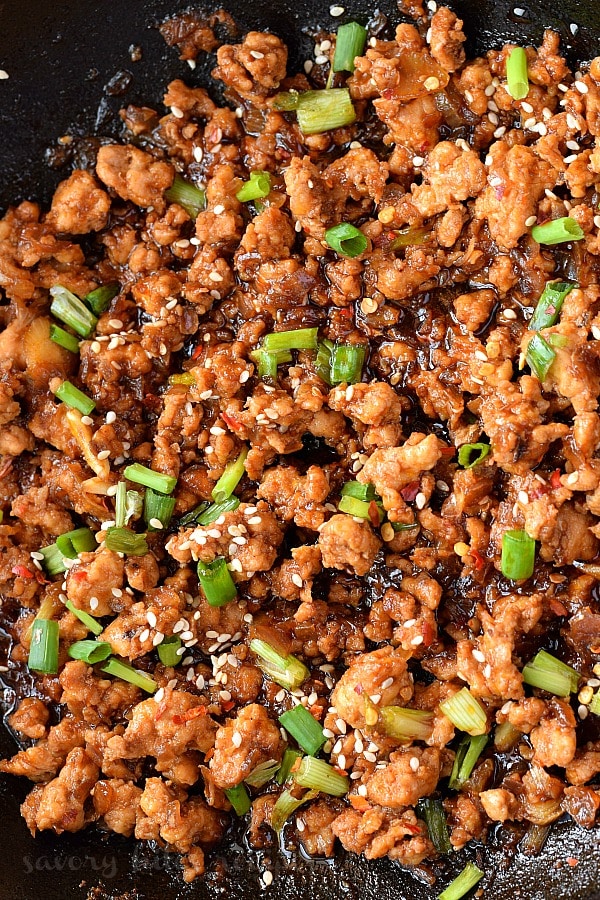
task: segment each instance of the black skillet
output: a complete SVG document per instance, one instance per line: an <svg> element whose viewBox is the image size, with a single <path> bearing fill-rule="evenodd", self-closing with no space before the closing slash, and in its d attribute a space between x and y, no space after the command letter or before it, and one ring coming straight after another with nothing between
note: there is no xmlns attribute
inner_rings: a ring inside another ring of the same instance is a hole
<svg viewBox="0 0 600 900"><path fill-rule="evenodd" d="M471 858L485 868L484 897L506 900L600 900L600 842L597 831L590 833L564 821L555 826L542 854L531 858L517 851L514 835L505 830L492 835L487 847L474 847L435 867L436 885L423 873L411 874L386 860L370 862L349 855L332 863L270 853L249 854L241 835L232 834L226 846L209 857L209 874L188 887L182 884L177 857L91 829L73 836L44 833L32 840L17 810L28 788L23 780L0 778L1 833L4 850L0 852L0 900L75 900L125 897L135 900L175 900L181 898L252 900L257 897L307 900L432 900ZM128 102L158 105L166 82L178 76L193 84L206 83L212 58L192 72L164 43L154 26L165 17L188 6L187 0L54 0L0 0L0 66L10 77L0 80L0 211L13 201L30 197L47 202L56 183L68 173L70 164L85 165L86 144L75 142L79 155L72 161L56 139L65 134L119 135L120 123L116 111ZM465 21L471 56L509 39L521 44L540 40L544 26L558 29L571 61L590 58L600 52L600 5L597 0L523 0L452 0L451 4ZM330 0L306 0L298 5L289 0L222 1L244 30L260 27L276 32L291 45L291 72L311 55L311 30L318 25L330 30L354 16L366 22L377 10L365 0L340 0L347 13L339 20L329 16ZM0 728L0 756L12 755L16 746L7 731ZM382 0L379 8L395 22L400 18L393 0ZM266 867L274 873L273 887L264 889L258 879ZM14 697L7 682L3 697L9 709ZM131 47L141 47L142 59L132 62ZM4 661L7 649L0 636L0 661Z"/></svg>

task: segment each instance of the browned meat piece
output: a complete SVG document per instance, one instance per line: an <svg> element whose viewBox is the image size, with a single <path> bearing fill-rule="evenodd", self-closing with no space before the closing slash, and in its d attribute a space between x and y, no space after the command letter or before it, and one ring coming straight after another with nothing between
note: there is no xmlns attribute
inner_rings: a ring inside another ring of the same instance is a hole
<svg viewBox="0 0 600 900"><path fill-rule="evenodd" d="M397 519L399 513L404 507L404 501L401 495L402 489L419 479L423 473L434 468L442 454L443 444L433 435L426 436L415 431L401 447L376 450L367 461L357 476L358 481L365 484L372 482L381 498L391 520Z"/></svg>
<svg viewBox="0 0 600 900"><path fill-rule="evenodd" d="M329 568L342 569L353 572L360 576L365 575L371 568L382 545L381 541L374 533L369 523L363 520L358 521L351 516L344 514L336 514L322 526L319 535L319 543L324 567Z"/></svg>
<svg viewBox="0 0 600 900"><path fill-rule="evenodd" d="M52 536L57 536L69 531L73 528L73 521L71 515L57 504L49 499L49 486L45 485L41 487L32 487L25 493L15 498L12 504L11 513L27 525L40 528L46 533Z"/></svg>
<svg viewBox="0 0 600 900"><path fill-rule="evenodd" d="M49 717L49 713L46 705L41 699L33 697L24 697L15 711L8 717L8 723L13 730L26 737L38 740L46 736L47 725Z"/></svg>
<svg viewBox="0 0 600 900"><path fill-rule="evenodd" d="M402 651L398 652L389 647L383 647L371 653L359 655L351 663L338 682L332 694L332 705L340 716L354 728L362 728L366 727L365 714L367 708L365 698L383 707L394 705L405 706L412 697L413 689L412 678L408 672L405 655Z"/></svg>
<svg viewBox="0 0 600 900"><path fill-rule="evenodd" d="M86 170L75 170L70 177L60 183L53 197L51 209L46 218L46 223L52 226L58 233L83 234L93 231L98 231L106 226L110 205L110 199L107 193L99 188L94 178Z"/></svg>
<svg viewBox="0 0 600 900"><path fill-rule="evenodd" d="M333 822L332 829L346 850L356 853L363 853L367 859L375 859L386 855L404 865L415 866L433 852L433 846L427 836L427 827L417 819L413 810L396 815L379 807L372 807L363 812L348 808Z"/></svg>
<svg viewBox="0 0 600 900"><path fill-rule="evenodd" d="M75 719L72 715L67 715L56 725L50 728L48 736L35 745L19 752L9 760L0 760L0 771L16 775L24 776L35 782L47 782L54 776L63 765L69 753L73 748L82 747L85 743L84 732L87 727L86 723Z"/></svg>
<svg viewBox="0 0 600 900"><path fill-rule="evenodd" d="M480 837L483 830L483 817L476 801L470 797L460 793L456 798L449 798L444 801L444 807L448 824L450 829L450 841L455 851L463 848L470 840Z"/></svg>
<svg viewBox="0 0 600 900"><path fill-rule="evenodd" d="M569 704L565 701L554 697L548 704L546 710L539 723L531 732L530 739L535 751L535 761L545 767L555 766L566 767L574 760L577 745L575 716Z"/></svg>
<svg viewBox="0 0 600 900"><path fill-rule="evenodd" d="M250 100L259 105L261 100L278 88L281 81L285 78L287 59L287 48L276 35L252 31L246 35L241 45L223 45L217 52L217 66L213 71L213 77L223 81L227 86L232 88L242 97Z"/></svg>
<svg viewBox="0 0 600 900"><path fill-rule="evenodd" d="M250 846L256 849L264 849L268 847L273 846L275 837L271 827L271 820L273 808L277 799L277 795L273 793L260 796L253 800L250 816L250 823L248 829L248 839Z"/></svg>
<svg viewBox="0 0 600 900"><path fill-rule="evenodd" d="M362 432L361 424L368 426L363 438L364 447L379 446L389 447L397 445L402 436L400 420L403 408L401 399L391 386L384 382L373 382L369 384L361 383L345 387L335 387L329 395L328 404L331 409L340 411L353 421L358 431Z"/></svg>
<svg viewBox="0 0 600 900"><path fill-rule="evenodd" d="M82 553L77 564L71 568L67 574L67 596L76 608L96 616L106 616L125 608L131 601L126 593L116 598L112 589L119 590L123 587L124 561L116 552L101 549L96 552Z"/></svg>
<svg viewBox="0 0 600 900"><path fill-rule="evenodd" d="M453 142L439 142L429 155L425 166L423 183L413 188L412 203L425 219L446 210L456 203L478 195L486 185L485 169L476 152L459 150Z"/></svg>
<svg viewBox="0 0 600 900"><path fill-rule="evenodd" d="M582 785L594 779L600 772L600 743L587 745L587 748L577 751L574 757L566 768L566 774L568 782L574 785Z"/></svg>
<svg viewBox="0 0 600 900"><path fill-rule="evenodd" d="M106 774L110 774L111 765L122 760L135 760L150 756L155 760L155 769L177 784L188 785L194 784L198 777L198 753L206 753L213 747L216 725L196 696L183 691L173 691L167 690L163 699L159 701L152 699L145 700L133 708L130 721L123 735L116 735L110 738L106 746L102 768Z"/></svg>
<svg viewBox="0 0 600 900"><path fill-rule="evenodd" d="M218 729L215 739L214 754L210 762L210 770L216 784L223 789L228 789L236 786L242 781L259 765L270 760L280 761L283 750L283 743L279 729L270 719L264 708L256 704L252 704L241 709L236 718Z"/></svg>
<svg viewBox="0 0 600 900"><path fill-rule="evenodd" d="M303 827L299 834L300 840L307 854L313 857L332 857L334 853L335 835L332 829L332 825L339 815L340 811L339 805L335 801L322 799L312 803L307 807L301 808L297 816L297 821L302 822Z"/></svg>
<svg viewBox="0 0 600 900"><path fill-rule="evenodd" d="M435 790L440 774L440 751L436 748L411 747L393 752L390 756L389 764L384 768L376 771L366 782L368 799L379 805L400 810L408 806L414 806L420 798L428 796Z"/></svg>
<svg viewBox="0 0 600 900"><path fill-rule="evenodd" d="M124 718L125 713L140 699L140 689L131 684L117 679L113 680L98 677L92 667L79 660L73 660L66 663L59 677L60 684L63 690L61 700L73 715L95 727L102 721L110 724L114 717Z"/></svg>
<svg viewBox="0 0 600 900"><path fill-rule="evenodd" d="M98 768L90 759L84 749L76 748L70 752L62 769L57 777L44 786L36 786L22 805L21 811L33 836L38 831L52 829L57 833L78 831L85 825L84 805L96 782L99 772Z"/></svg>
<svg viewBox="0 0 600 900"><path fill-rule="evenodd" d="M166 162L157 160L149 154L135 147L112 144L99 147L96 169L98 176L106 185L114 190L123 200L130 200L143 208L151 206L163 210L165 202L162 194L171 186L174 176L173 166Z"/></svg>
<svg viewBox="0 0 600 900"><path fill-rule="evenodd" d="M484 791L479 794L479 798L486 813L491 820L502 822L516 818L519 812L520 807L517 798L508 790L504 788L497 788Z"/></svg>
<svg viewBox="0 0 600 900"><path fill-rule="evenodd" d="M278 516L284 521L292 520L300 527L316 530L325 522L326 510L323 504L329 494L330 488L326 472L318 466L311 466L302 477L294 467L277 466L267 471L257 492L257 497L264 499L274 508Z"/></svg>
<svg viewBox="0 0 600 900"><path fill-rule="evenodd" d="M481 326L487 322L497 301L497 298L493 290L486 288L484 289L459 295L454 300L455 313L458 320L471 332L477 331Z"/></svg>
<svg viewBox="0 0 600 900"><path fill-rule="evenodd" d="M565 788L562 804L562 808L566 812L582 827L591 828L595 823L598 810L600 807L600 793L591 788L574 786Z"/></svg>
<svg viewBox="0 0 600 900"><path fill-rule="evenodd" d="M92 791L94 807L97 816L102 818L105 825L109 830L125 836L131 836L135 828L136 820L140 814L140 799L143 791L132 782L114 778L113 779L99 780Z"/></svg>
<svg viewBox="0 0 600 900"><path fill-rule="evenodd" d="M434 59L448 72L453 72L460 68L465 60L465 52L462 46L466 38L462 30L463 22L447 7L441 6L431 18L431 34L429 40L430 52Z"/></svg>
<svg viewBox="0 0 600 900"><path fill-rule="evenodd" d="M208 16L202 9L188 11L179 13L165 20L159 27L162 36L169 46L176 46L180 52L180 58L184 60L195 60L200 51L211 52L218 46L219 42L213 31L216 25L220 24L233 36L237 31L237 27L230 14L221 8Z"/></svg>
<svg viewBox="0 0 600 900"><path fill-rule="evenodd" d="M158 563L155 556L150 552L142 557L130 557L125 560L125 575L131 588L138 591L145 593L156 586L159 578L159 570Z"/></svg>
<svg viewBox="0 0 600 900"><path fill-rule="evenodd" d="M340 220L344 204L344 196L340 187L332 187L306 155L304 158L293 157L284 174L285 183L290 202L290 209L294 218L300 223L302 230L312 237L322 239L326 230Z"/></svg>
<svg viewBox="0 0 600 900"><path fill-rule="evenodd" d="M497 721L500 723L507 721L522 733L529 734L534 727L538 724L546 708L545 702L539 698L529 697L510 704L507 712L499 711L497 715Z"/></svg>
<svg viewBox="0 0 600 900"><path fill-rule="evenodd" d="M121 613L109 623L102 633L101 639L111 644L113 652L130 660L136 659L152 651L154 639L157 633L170 634L176 622L180 619L183 606L182 600L178 592L164 586L147 592L145 602L136 603ZM148 615L154 614L156 623L150 629Z"/></svg>
<svg viewBox="0 0 600 900"><path fill-rule="evenodd" d="M388 165L379 159L374 152L364 147L349 150L346 154L329 165L325 171L325 177L327 182L333 190L338 186L355 201L365 199L376 203L380 203L389 171Z"/></svg>
<svg viewBox="0 0 600 900"><path fill-rule="evenodd" d="M516 247L520 237L526 233L528 227L525 223L530 216L537 215L537 206L546 189L551 190L555 185L556 171L536 155L532 149L517 144L509 148L506 142L493 143L489 151L492 161L489 167L488 186L475 203L475 215L486 220L492 238L501 249L511 249Z"/></svg>

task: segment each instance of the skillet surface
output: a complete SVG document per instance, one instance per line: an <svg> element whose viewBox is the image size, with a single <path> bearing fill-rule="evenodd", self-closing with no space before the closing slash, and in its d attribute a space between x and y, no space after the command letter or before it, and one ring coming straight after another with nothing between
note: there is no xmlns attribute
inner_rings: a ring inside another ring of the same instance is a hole
<svg viewBox="0 0 600 900"><path fill-rule="evenodd" d="M534 858L520 854L507 830L492 836L489 846L455 854L432 871L440 878L434 887L423 873L411 874L386 861L368 862L349 855L334 862L291 860L283 854L265 857L247 852L241 835L231 834L228 848L210 856L209 875L190 886L182 885L177 857L94 831L58 837L45 832L32 840L17 810L28 789L24 781L3 777L0 783L4 852L0 854L0 900L85 900L159 900L218 900L254 900L258 897L312 900L433 900L471 857L485 869L484 897L508 900L600 900L600 842L597 836L566 822L555 826L542 854ZM83 164L87 145L78 143L80 156L70 161L57 151L59 135L119 135L118 109L127 103L159 104L166 83L177 76L193 84L206 84L213 59L192 72L164 43L154 25L168 15L189 6L184 0L130 0L120 4L102 0L56 0L51 6L44 0L0 0L0 66L10 77L0 81L0 212L16 200L31 198L48 201L57 182L68 174L70 164ZM523 0L523 16L513 12L517 0L451 0L450 4L465 21L471 56L509 39L522 44L539 40L545 26L559 30L571 61L597 55L600 35L600 5L593 0L563 0L557 12L556 0ZM300 6L289 0L254 0L253 4L232 0L222 0L244 30L256 26L277 32L291 46L290 72L310 55L312 27L333 29L346 18L331 19L328 0L304 0ZM347 0L348 17L367 21L376 8L366 0ZM0 755L13 754L15 743L6 729L0 728ZM266 866L275 874L272 888L264 889L257 879ZM393 0L382 0L379 8L396 22L399 17ZM15 695L7 682L3 690L5 709L11 707ZM142 60L133 63L128 49L134 44L142 48ZM0 656L3 662L8 648L0 631Z"/></svg>

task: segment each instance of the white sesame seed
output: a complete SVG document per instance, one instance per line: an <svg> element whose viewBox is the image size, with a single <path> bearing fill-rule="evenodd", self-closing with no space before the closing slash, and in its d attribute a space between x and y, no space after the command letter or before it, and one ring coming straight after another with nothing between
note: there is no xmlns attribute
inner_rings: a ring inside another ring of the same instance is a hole
<svg viewBox="0 0 600 900"><path fill-rule="evenodd" d="M537 216L533 215L530 215L525 221L525 225L528 227L532 227L536 224L537 220Z"/></svg>
<svg viewBox="0 0 600 900"><path fill-rule="evenodd" d="M574 84L575 88L582 94L587 94L589 89L588 88L587 84L585 84L585 82L577 80Z"/></svg>
<svg viewBox="0 0 600 900"><path fill-rule="evenodd" d="M418 509L423 509L427 503L427 499L425 493L419 492L415 498L415 503Z"/></svg>
<svg viewBox="0 0 600 900"><path fill-rule="evenodd" d="M418 758L416 757L412 757L409 763L410 767L413 772L417 772L420 766L420 762Z"/></svg>
<svg viewBox="0 0 600 900"><path fill-rule="evenodd" d="M581 720L582 720L586 719L589 713L588 709L585 705L581 704L578 708L578 715Z"/></svg>
<svg viewBox="0 0 600 900"><path fill-rule="evenodd" d="M219 215L223 213L225 209L224 205L220 204L218 204L213 208L213 212L215 215Z"/></svg>
<svg viewBox="0 0 600 900"><path fill-rule="evenodd" d="M264 58L264 54L262 52L254 50L250 50L250 55L255 59L259 60Z"/></svg>
<svg viewBox="0 0 600 900"><path fill-rule="evenodd" d="M526 101L522 101L524 102L521 102L521 108L525 113L529 114L533 113L534 109L532 105Z"/></svg>
<svg viewBox="0 0 600 900"><path fill-rule="evenodd" d="M265 870L262 876L262 879L265 886L269 886L272 884L273 880L273 875L271 871L267 870Z"/></svg>
<svg viewBox="0 0 600 900"><path fill-rule="evenodd" d="M481 663L485 663L485 657L483 653L479 650L475 648L472 652L472 655L475 660Z"/></svg>
<svg viewBox="0 0 600 900"><path fill-rule="evenodd" d="M160 519L156 517L152 517L149 521L149 525L157 530L162 530L164 526Z"/></svg>
<svg viewBox="0 0 600 900"><path fill-rule="evenodd" d="M165 635L161 632L157 631L152 641L153 646L157 646L161 644L164 639Z"/></svg>
<svg viewBox="0 0 600 900"><path fill-rule="evenodd" d="M417 635L411 639L410 644L413 646L418 646L423 643L424 639L422 635Z"/></svg>
<svg viewBox="0 0 600 900"><path fill-rule="evenodd" d="M163 686L156 691L154 695L154 699L157 703L161 701L164 697L165 692Z"/></svg>
<svg viewBox="0 0 600 900"><path fill-rule="evenodd" d="M109 424L113 424L116 420L116 414L115 412L111 410L111 411L107 412L105 419L106 423Z"/></svg>
<svg viewBox="0 0 600 900"><path fill-rule="evenodd" d="M261 516L253 516L248 519L248 524L251 525L259 525L262 521L262 520Z"/></svg>
<svg viewBox="0 0 600 900"><path fill-rule="evenodd" d="M344 7L335 5L337 6L331 6L329 11L331 16L334 17L338 17L342 15L345 11Z"/></svg>
<svg viewBox="0 0 600 900"><path fill-rule="evenodd" d="M423 166L424 162L424 158L420 156L414 156L412 159L413 166L418 168L419 167Z"/></svg>
<svg viewBox="0 0 600 900"><path fill-rule="evenodd" d="M294 573L291 577L292 583L301 589L303 585L303 581L300 575Z"/></svg>
<svg viewBox="0 0 600 900"><path fill-rule="evenodd" d="M145 628L140 634L139 637L140 642L144 643L149 637L149 629Z"/></svg>
<svg viewBox="0 0 600 900"><path fill-rule="evenodd" d="M579 478L579 476L577 472L572 472L567 476L566 481L569 486L574 485L578 482Z"/></svg>
<svg viewBox="0 0 600 900"><path fill-rule="evenodd" d="M346 758L344 754L340 754L337 760L337 764L340 769L345 769L346 767Z"/></svg>
<svg viewBox="0 0 600 900"><path fill-rule="evenodd" d="M85 425L89 426L93 425L93 420L90 416L84 415L86 416L82 416L81 422Z"/></svg>
<svg viewBox="0 0 600 900"><path fill-rule="evenodd" d="M306 74L310 73L314 65L314 63L310 60L306 60L303 65L304 70Z"/></svg>
<svg viewBox="0 0 600 900"><path fill-rule="evenodd" d="M37 551L32 551L30 555L32 559L37 560L43 560L44 556L41 552Z"/></svg>
<svg viewBox="0 0 600 900"><path fill-rule="evenodd" d="M124 324L121 319L114 318L110 318L108 322L109 327L113 329L118 330L122 329Z"/></svg>
<svg viewBox="0 0 600 900"><path fill-rule="evenodd" d="M525 10L523 8L515 7L513 10L514 15L521 17L525 14Z"/></svg>
<svg viewBox="0 0 600 900"><path fill-rule="evenodd" d="M171 106L171 111L173 115L177 118L181 118L185 117L183 112L179 107L175 106Z"/></svg>
<svg viewBox="0 0 600 900"><path fill-rule="evenodd" d="M235 747L238 748L241 746L242 742L242 736L239 732L235 731L234 730L232 737L232 742Z"/></svg>
<svg viewBox="0 0 600 900"><path fill-rule="evenodd" d="M382 684L380 689L385 690L393 685L393 678L389 676Z"/></svg>
<svg viewBox="0 0 600 900"><path fill-rule="evenodd" d="M9 78L9 74L4 69L0 69L0 80L5 80Z"/></svg>
<svg viewBox="0 0 600 900"><path fill-rule="evenodd" d="M505 134L506 130L506 126L501 126L497 128L496 128L494 132L494 137L496 138L500 138Z"/></svg>
<svg viewBox="0 0 600 900"><path fill-rule="evenodd" d="M321 54L317 56L316 55L315 62L317 65L321 65L326 64L328 60L327 56Z"/></svg>
<svg viewBox="0 0 600 900"><path fill-rule="evenodd" d="M106 449L101 451L97 454L99 460L103 460L109 458L110 456L110 450Z"/></svg>
<svg viewBox="0 0 600 900"><path fill-rule="evenodd" d="M365 751L364 754L364 758L368 761L374 763L375 763L377 758L375 754L376 753L374 753L370 751Z"/></svg>
<svg viewBox="0 0 600 900"><path fill-rule="evenodd" d="M574 130L579 130L579 125L578 121L573 114L567 112L566 122L569 129Z"/></svg>
<svg viewBox="0 0 600 900"><path fill-rule="evenodd" d="M90 609L95 610L98 608L99 604L99 600L95 597L91 597L89 601Z"/></svg>

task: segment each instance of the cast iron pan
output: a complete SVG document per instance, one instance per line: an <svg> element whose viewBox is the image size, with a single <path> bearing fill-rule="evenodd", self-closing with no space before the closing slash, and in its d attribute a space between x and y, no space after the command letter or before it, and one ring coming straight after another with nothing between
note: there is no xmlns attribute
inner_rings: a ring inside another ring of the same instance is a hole
<svg viewBox="0 0 600 900"><path fill-rule="evenodd" d="M521 855L511 832L500 828L485 847L472 848L435 867L436 887L426 873L411 874L386 860L371 862L348 855L332 863L283 854L250 854L241 834L231 834L226 846L209 856L208 876L187 887L181 880L178 857L91 829L73 836L44 833L32 840L17 810L29 787L24 780L3 777L0 781L0 802L3 849L0 853L0 900L46 900L127 898L133 900L178 900L182 898L249 900L264 896L266 900L433 900L470 857L485 869L484 896L501 900L600 900L600 844L597 831L589 833L566 821L556 824L542 854L534 858ZM0 80L0 210L25 197L48 202L56 183L68 173L70 164L85 164L86 142L74 142L78 156L70 160L56 141L60 135L119 135L118 109L129 102L159 105L165 83L178 76L193 84L207 84L212 58L193 71L167 47L154 26L168 15L187 7L186 0L53 0L0 0L0 68L9 73L9 80ZM596 0L494 0L451 0L451 5L465 21L471 56L508 39L521 43L538 41L545 26L559 30L571 61L590 58L600 52L600 6ZM331 29L348 17L369 20L377 9L366 0L342 0L347 16L333 20L329 14L330 0L252 0L222 0L244 30L261 27L278 33L291 46L290 72L311 54L311 31L319 25ZM0 728L0 755L12 755L16 745L7 730ZM379 9L396 23L399 17L393 0L382 0ZM272 887L264 890L258 877L265 866L275 874ZM5 708L10 709L14 696L8 683L4 687ZM130 47L142 47L142 60L132 62ZM7 649L0 636L0 659L4 662ZM524 15L513 13L517 4Z"/></svg>

